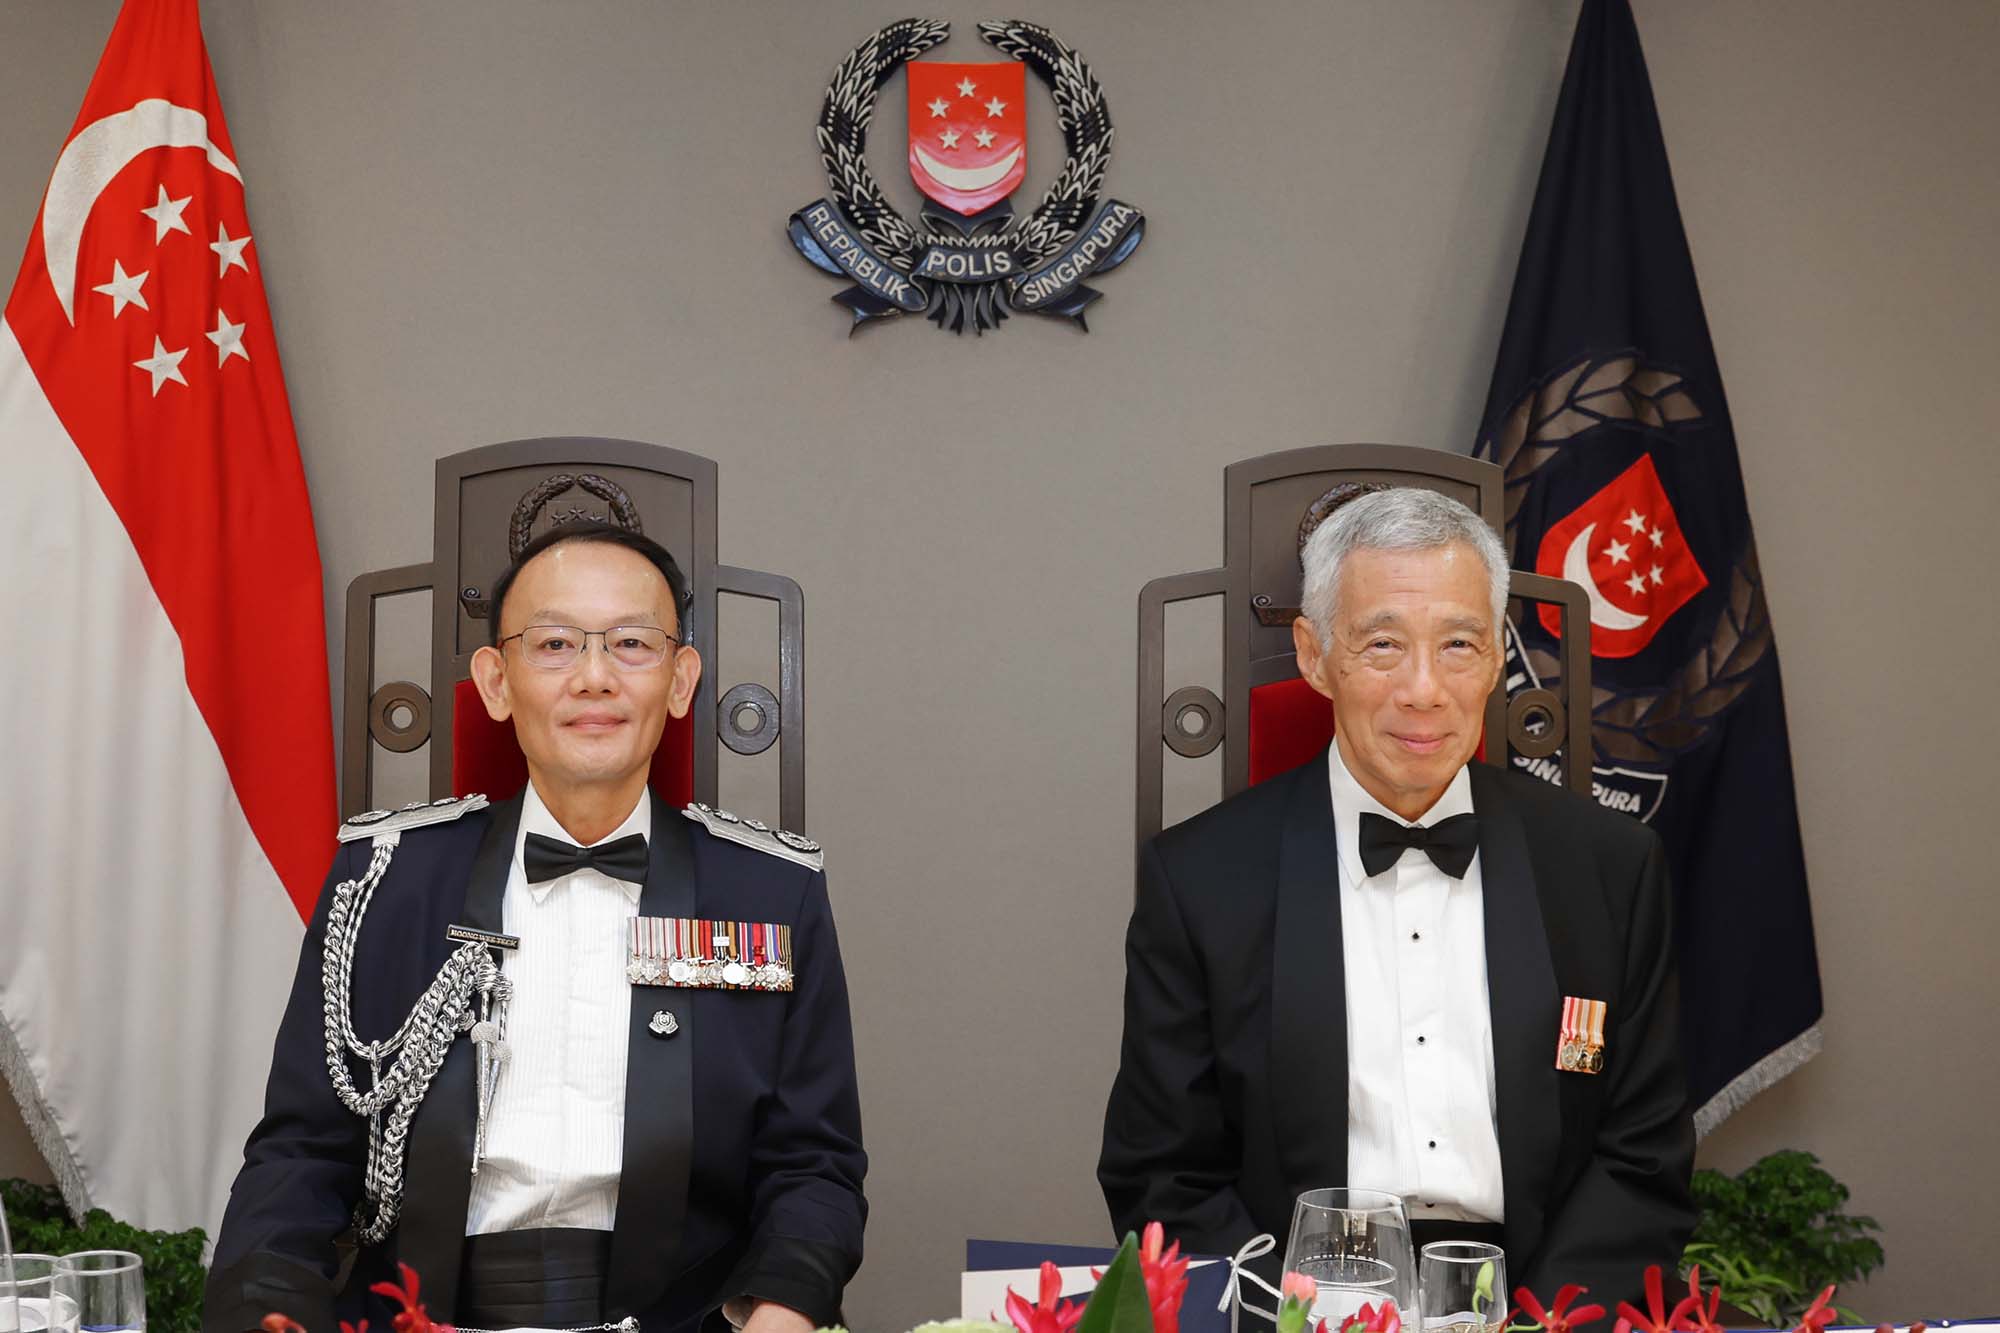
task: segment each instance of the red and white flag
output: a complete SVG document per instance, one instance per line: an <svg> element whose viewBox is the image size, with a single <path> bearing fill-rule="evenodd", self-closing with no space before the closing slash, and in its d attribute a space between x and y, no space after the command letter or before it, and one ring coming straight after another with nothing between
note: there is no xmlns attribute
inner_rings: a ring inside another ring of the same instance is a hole
<svg viewBox="0 0 2000 1333"><path fill-rule="evenodd" d="M215 1226L254 1119L304 926L333 847L335 808L321 567L240 169L201 36L196 0L127 0L54 170L0 329L0 707L0 1066L72 1207L99 1206L144 1227Z"/></svg>

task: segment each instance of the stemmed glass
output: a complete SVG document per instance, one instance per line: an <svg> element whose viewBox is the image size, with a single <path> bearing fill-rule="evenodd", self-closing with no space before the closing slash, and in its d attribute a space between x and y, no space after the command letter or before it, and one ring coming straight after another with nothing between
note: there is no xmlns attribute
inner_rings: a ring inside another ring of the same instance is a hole
<svg viewBox="0 0 2000 1333"><path fill-rule="evenodd" d="M54 1293L57 1299L73 1301L80 1327L95 1330L142 1330L146 1328L143 1269L139 1255L127 1251L99 1250L79 1252L63 1256L57 1262Z"/></svg>
<svg viewBox="0 0 2000 1333"><path fill-rule="evenodd" d="M1285 1255L1284 1273L1298 1272L1314 1280L1319 1291L1308 1321L1326 1320L1329 1328L1336 1330L1365 1303L1379 1308L1384 1299L1393 1300L1401 1312L1415 1309L1416 1275L1409 1225L1399 1195L1354 1187L1309 1190L1298 1197Z"/></svg>
<svg viewBox="0 0 2000 1333"><path fill-rule="evenodd" d="M1499 1333L1507 1310L1505 1252L1496 1245L1470 1241L1434 1241L1423 1246L1418 1263L1423 1333Z"/></svg>
<svg viewBox="0 0 2000 1333"><path fill-rule="evenodd" d="M14 1333L19 1328L18 1309L11 1242L6 1222L4 1205L0 1205L0 1333Z"/></svg>
<svg viewBox="0 0 2000 1333"><path fill-rule="evenodd" d="M68 1298L54 1291L54 1278L59 1259L47 1254L21 1253L13 1256L13 1281L10 1288L0 1282L0 1333L74 1333L77 1328L76 1309ZM8 1323L10 1312L15 1322Z"/></svg>

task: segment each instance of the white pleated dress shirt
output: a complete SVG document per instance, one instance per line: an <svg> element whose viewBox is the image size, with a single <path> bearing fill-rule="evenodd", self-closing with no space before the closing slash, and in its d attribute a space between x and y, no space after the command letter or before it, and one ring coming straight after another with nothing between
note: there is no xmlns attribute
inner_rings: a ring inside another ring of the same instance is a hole
<svg viewBox="0 0 2000 1333"><path fill-rule="evenodd" d="M625 976L627 923L636 913L642 886L584 869L532 886L526 880L522 851L529 832L577 842L551 815L530 781L526 789L502 906L502 930L520 938L520 948L502 953L502 972L514 985L505 1036L511 1052L497 1079L487 1125L487 1152L473 1181L468 1208L467 1235L552 1227L610 1230L614 1224L622 1159L631 990ZM651 801L644 793L630 815L601 842L651 832Z"/></svg>
<svg viewBox="0 0 2000 1333"><path fill-rule="evenodd" d="M1347 769L1337 743L1328 749L1332 797L1339 851L1339 886L1345 981L1349 1119L1347 1184L1401 1194L1410 1218L1504 1222L1492 1037L1485 952L1481 868L1477 855L1462 880L1446 876L1422 851L1406 850L1395 866L1371 878L1363 869L1359 848L1359 815L1367 811L1403 824L1430 824L1473 809L1469 776L1463 768L1434 806L1415 822L1400 818L1367 793Z"/></svg>

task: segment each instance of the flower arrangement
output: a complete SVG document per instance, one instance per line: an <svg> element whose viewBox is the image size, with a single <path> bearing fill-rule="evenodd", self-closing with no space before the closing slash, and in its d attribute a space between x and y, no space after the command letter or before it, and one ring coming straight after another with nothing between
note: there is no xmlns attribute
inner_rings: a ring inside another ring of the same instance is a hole
<svg viewBox="0 0 2000 1333"><path fill-rule="evenodd" d="M1042 1263L1034 1302L1008 1288L1005 1311L1014 1333L1179 1333L1179 1315L1186 1292L1189 1262L1177 1244L1166 1245L1162 1224L1153 1221L1140 1236L1128 1234L1107 1268L1093 1271L1098 1285L1086 1301L1063 1300L1060 1269L1052 1262ZM1719 1321L1721 1290L1703 1290L1699 1266L1687 1278L1688 1294L1668 1307L1662 1270L1656 1264L1645 1272L1646 1310L1620 1301L1612 1333L1728 1333ZM1403 1333L1403 1317L1393 1300L1363 1306L1334 1329L1325 1320L1311 1321L1310 1313L1318 1295L1317 1283L1305 1274L1284 1274L1275 1333L1316 1333ZM1575 1304L1588 1290L1573 1284L1562 1286L1546 1304L1525 1286L1517 1288L1503 1333L1573 1333L1606 1317L1607 1311L1601 1303ZM399 1265L401 1282L378 1282L369 1289L402 1307L391 1321L393 1333L456 1333L450 1325L432 1321L420 1299L419 1276L407 1265ZM1804 1312L1791 1333L1824 1333L1836 1316L1833 1286L1828 1285ZM1006 1333L1008 1326L976 1320L923 1324L911 1333ZM308 1333L284 1314L272 1313L261 1322L265 1333ZM369 1333L367 1320L357 1325L341 1322L341 1333ZM1906 1333L1925 1333L1925 1323L1912 1324ZM1883 1323L1874 1333L1894 1333L1892 1326Z"/></svg>
<svg viewBox="0 0 2000 1333"><path fill-rule="evenodd" d="M456 1333L450 1325L433 1322L419 1300L420 1286L418 1274L408 1265L399 1263L401 1283L386 1281L373 1284L369 1291L397 1302L403 1309L392 1317L393 1333ZM265 1333L308 1333L305 1329L287 1316L273 1312L260 1321ZM358 1325L340 1321L340 1333L368 1333L369 1321L363 1318Z"/></svg>
<svg viewBox="0 0 2000 1333"><path fill-rule="evenodd" d="M1704 1291L1698 1266L1688 1276L1688 1294L1668 1309L1661 1267L1655 1264L1645 1272L1646 1311L1620 1301L1612 1333L1728 1333L1719 1321L1721 1290ZM1603 1304L1574 1304L1588 1289L1574 1284L1562 1286L1546 1304L1525 1286L1515 1289L1514 1304L1503 1333L1570 1333L1603 1319L1608 1314ZM1295 1272L1286 1274L1281 1285L1282 1301L1278 1312L1277 1333L1304 1333L1318 1289L1310 1277ZM1402 1322L1393 1300L1384 1300L1379 1309L1364 1304L1336 1333L1400 1333ZM1829 1284L1802 1314L1792 1333L1824 1333L1837 1314L1832 1302L1835 1288ZM1319 1320L1312 1333L1334 1333L1325 1320ZM1907 1333L1924 1333L1925 1323L1911 1324ZM1874 1333L1893 1333L1892 1325L1878 1325Z"/></svg>

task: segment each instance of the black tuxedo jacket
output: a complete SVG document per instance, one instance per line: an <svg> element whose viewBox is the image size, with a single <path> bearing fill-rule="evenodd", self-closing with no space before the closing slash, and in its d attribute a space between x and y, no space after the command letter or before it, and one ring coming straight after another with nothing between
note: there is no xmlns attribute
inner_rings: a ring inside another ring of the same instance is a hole
<svg viewBox="0 0 2000 1333"><path fill-rule="evenodd" d="M717 1307L737 1295L776 1300L826 1325L836 1322L842 1288L861 1262L864 1169L847 992L822 872L717 837L653 796L651 857L638 908L640 915L790 923L796 976L792 993L632 987L623 1161L605 1296L610 1320L634 1314L649 1333L720 1323ZM332 885L364 873L372 847L366 839L342 846L310 926L274 1054L264 1116L250 1136L217 1242L205 1299L204 1328L244 1331L276 1309L317 1333L364 1314L386 1329L389 1310L366 1290L404 1261L417 1270L431 1317L451 1318L467 1216L475 1110L474 1059L469 1040L456 1040L410 1128L402 1220L383 1244L363 1250L344 1284L337 1245L361 1196L367 1123L337 1102L325 1063L321 956ZM520 797L449 823L405 830L367 914L353 969L354 1030L366 1041L391 1034L455 947L445 932L454 923L498 932L521 806ZM647 1030L656 1009L672 1011L680 1030L664 1040Z"/></svg>
<svg viewBox="0 0 2000 1333"><path fill-rule="evenodd" d="M1099 1178L1118 1232L1157 1218L1189 1253L1230 1254L1257 1232L1287 1237L1295 1197L1305 1189L1348 1182L1346 1013L1336 843L1325 755L1160 834L1140 852L1138 899L1129 929L1122 1062L1108 1102ZM1474 763L1470 771L1479 838L1509 1279L1546 1297L1560 1283L1587 1283L1594 1299L1638 1299L1644 1267L1659 1262L1671 1273L1695 1220L1689 1190L1695 1142L1683 1079L1665 853L1651 829L1539 780ZM1594 1076L1555 1069L1562 996L1606 1000L1605 1069Z"/></svg>

